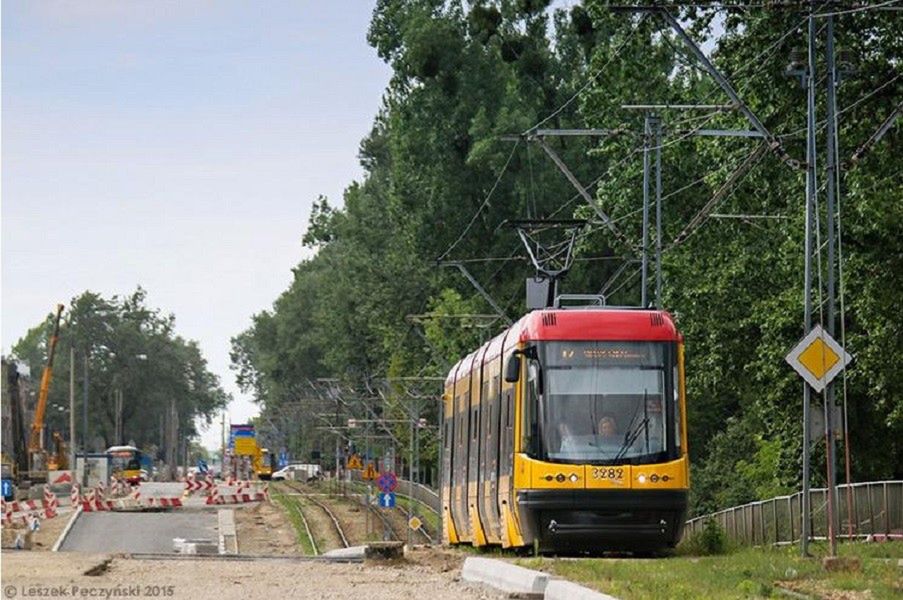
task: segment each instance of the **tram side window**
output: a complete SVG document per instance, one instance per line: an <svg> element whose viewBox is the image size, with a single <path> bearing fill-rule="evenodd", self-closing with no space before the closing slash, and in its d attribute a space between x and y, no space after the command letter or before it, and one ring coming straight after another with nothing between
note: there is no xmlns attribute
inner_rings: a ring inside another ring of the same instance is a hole
<svg viewBox="0 0 903 600"><path fill-rule="evenodd" d="M521 450L533 456L536 452L537 420L538 405L540 390L540 374L538 364L534 361L528 362L528 373L526 389L524 400L522 430L522 441Z"/></svg>
<svg viewBox="0 0 903 600"><path fill-rule="evenodd" d="M674 415L673 419L674 427L674 437L675 447L679 454L681 450L681 430L680 432L682 410L681 409L679 393L680 387L679 373L678 366L675 364L673 371L672 387L674 391Z"/></svg>

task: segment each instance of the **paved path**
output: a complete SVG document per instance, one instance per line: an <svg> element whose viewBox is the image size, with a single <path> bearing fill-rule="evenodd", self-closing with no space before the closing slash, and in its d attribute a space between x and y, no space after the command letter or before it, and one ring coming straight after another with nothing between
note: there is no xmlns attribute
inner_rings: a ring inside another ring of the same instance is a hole
<svg viewBox="0 0 903 600"><path fill-rule="evenodd" d="M131 553L173 553L173 538L206 539L218 544L217 511L183 510L170 512L91 512L81 514L70 531L60 550L102 553L126 552Z"/></svg>

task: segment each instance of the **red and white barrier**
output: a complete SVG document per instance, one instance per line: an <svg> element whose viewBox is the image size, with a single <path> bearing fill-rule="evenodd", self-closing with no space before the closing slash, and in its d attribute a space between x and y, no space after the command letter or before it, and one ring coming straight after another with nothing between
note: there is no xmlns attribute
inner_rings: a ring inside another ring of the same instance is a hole
<svg viewBox="0 0 903 600"><path fill-rule="evenodd" d="M103 500L96 498L83 500L81 504L83 512L88 512L111 511L115 509L117 503L111 500Z"/></svg>
<svg viewBox="0 0 903 600"><path fill-rule="evenodd" d="M146 506L151 507L174 508L182 507L183 505L181 498L150 497L146 499Z"/></svg>
<svg viewBox="0 0 903 600"><path fill-rule="evenodd" d="M191 493L196 491L205 490L210 490L214 488L215 484L212 480L200 481L194 480L192 479L185 482L186 486L185 488L186 492Z"/></svg>
<svg viewBox="0 0 903 600"><path fill-rule="evenodd" d="M3 524L12 524L21 523L27 526L33 526L34 521L48 519L56 517L59 513L55 510L51 508L34 512L27 512L23 514L13 514L12 512L4 513L2 520Z"/></svg>
<svg viewBox="0 0 903 600"><path fill-rule="evenodd" d="M49 485L44 485L43 496L44 507L47 508L49 507L54 509L59 507L59 501L57 497L51 490Z"/></svg>
<svg viewBox="0 0 903 600"><path fill-rule="evenodd" d="M253 494L248 494L214 495L208 497L207 502L208 505L219 504L234 504L265 501L268 499L268 494L263 492L257 492Z"/></svg>

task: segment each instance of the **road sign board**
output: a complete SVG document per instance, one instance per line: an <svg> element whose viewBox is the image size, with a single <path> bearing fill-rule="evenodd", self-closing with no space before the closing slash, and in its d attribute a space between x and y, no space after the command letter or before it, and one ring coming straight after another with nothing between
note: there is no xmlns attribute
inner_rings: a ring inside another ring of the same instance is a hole
<svg viewBox="0 0 903 600"><path fill-rule="evenodd" d="M377 483L381 491L386 492L393 492L397 487L397 478L395 474L390 472L380 474Z"/></svg>
<svg viewBox="0 0 903 600"><path fill-rule="evenodd" d="M408 522L410 528L416 531L417 530L422 526L422 522L421 521L417 516L413 516Z"/></svg>
<svg viewBox="0 0 903 600"><path fill-rule="evenodd" d="M817 392L821 392L852 359L851 355L845 352L840 346L820 325L816 325L790 352L785 359L805 380Z"/></svg>
<svg viewBox="0 0 903 600"><path fill-rule="evenodd" d="M378 475L376 470L372 462L368 462L366 466L365 472L363 474L363 478L367 480L371 480L376 479Z"/></svg>
<svg viewBox="0 0 903 600"><path fill-rule="evenodd" d="M357 470L364 468L360 457L356 454L352 454L348 459L347 464L347 468Z"/></svg>
<svg viewBox="0 0 903 600"><path fill-rule="evenodd" d="M396 504L396 498L394 493L390 493L380 492L378 496L379 506L382 508L394 508Z"/></svg>

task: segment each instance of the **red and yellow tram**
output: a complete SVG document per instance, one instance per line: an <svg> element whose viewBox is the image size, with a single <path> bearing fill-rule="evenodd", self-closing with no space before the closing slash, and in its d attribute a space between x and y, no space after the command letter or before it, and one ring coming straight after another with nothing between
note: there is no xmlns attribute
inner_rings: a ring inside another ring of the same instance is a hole
<svg viewBox="0 0 903 600"><path fill-rule="evenodd" d="M456 364L447 375L443 405L442 483L443 535L445 543L517 547L531 546L543 551L659 550L678 543L686 513L689 482L682 338L668 312L650 310L592 308L536 310Z"/></svg>

